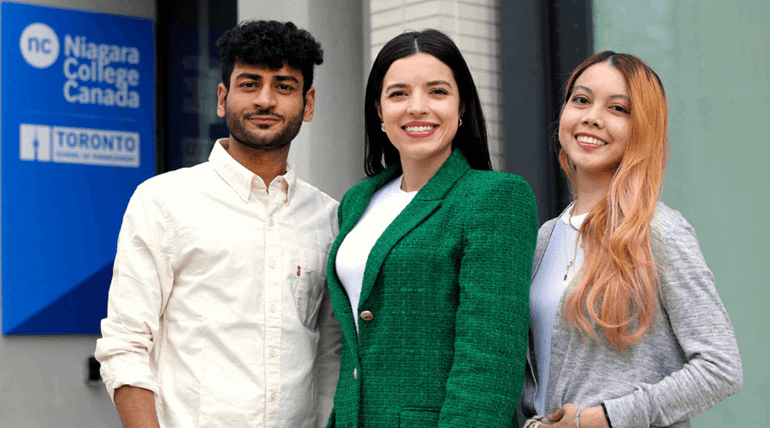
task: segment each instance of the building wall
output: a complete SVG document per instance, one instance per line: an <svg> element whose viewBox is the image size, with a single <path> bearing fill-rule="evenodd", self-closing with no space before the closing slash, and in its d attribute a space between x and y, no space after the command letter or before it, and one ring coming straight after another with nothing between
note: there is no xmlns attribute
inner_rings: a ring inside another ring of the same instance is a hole
<svg viewBox="0 0 770 428"><path fill-rule="evenodd" d="M53 427L79 427L90 428L121 427L118 416L102 383L87 384L87 359L94 351L97 336L0 336L0 427L46 428ZM151 19L155 20L155 0L70 0L28 1L18 0L17 3L44 5Z"/></svg>
<svg viewBox="0 0 770 428"><path fill-rule="evenodd" d="M696 229L705 256L717 279L717 287L734 324L744 365L746 383L742 391L693 421L696 427L734 426L759 427L769 426L770 368L764 361L770 346L764 327L770 324L770 318L762 303L770 297L762 269L770 255L766 245L770 238L763 214L770 208L766 187L770 174L761 162L770 156L770 146L763 126L770 116L770 74L766 43L770 38L770 2L739 0L705 8L699 0L659 0L652 2L594 0L596 51L608 48L640 55L660 74L668 93L670 113L671 159L662 200L682 212ZM325 63L317 69L315 84L318 94L314 121L304 125L289 154L298 166L298 176L311 182L337 199L363 176L363 90L371 62L386 41L407 29L437 28L449 34L462 50L479 89L489 127L495 169L504 168L501 84L500 0L290 0L268 3L239 0L239 20L259 18L291 20L310 31L325 48ZM93 352L96 336L1 336L0 345L0 427L121 427L103 384L86 385L86 360ZM155 0L17 0L22 3L46 5L155 19Z"/></svg>
<svg viewBox="0 0 770 428"><path fill-rule="evenodd" d="M770 154L767 125L770 114L770 66L768 44L770 40L770 2L749 0L718 2L691 0L658 0L653 2L594 0L594 15L596 52L607 49L635 54L647 62L662 78L669 104L670 160L663 191L663 201L681 212L694 227L707 262L716 277L717 289L731 318L737 337L745 374L744 387L739 393L694 419L693 426L706 428L731 426L770 427L768 412L770 397L770 367L768 363L770 314L766 309L770 294L766 272L769 255L770 229L767 225L767 213L770 209L770 170L766 167Z"/></svg>
<svg viewBox="0 0 770 428"><path fill-rule="evenodd" d="M15 0L14 3L49 6L63 8L127 16L144 18L156 20L156 2L153 0L122 0L118 1L114 0ZM1 3L6 1L0 1Z"/></svg>
<svg viewBox="0 0 770 428"><path fill-rule="evenodd" d="M449 35L458 46L470 68L478 91L488 128L490 151L494 170L505 170L505 161L503 147L502 100L501 94L502 86L501 57L500 0L369 0L371 29L369 45L369 58L365 69L367 76L373 62L381 48L392 38L408 30L420 31L429 28L437 29Z"/></svg>
<svg viewBox="0 0 770 428"><path fill-rule="evenodd" d="M238 0L238 21L250 19L270 19L293 22L298 26L308 30L321 44L324 51L324 63L316 68L314 83L316 90L315 114L311 123L304 123L299 134L292 143L289 157L297 164L297 177L308 181L339 201L346 191L365 177L363 166L364 151L363 120L363 65L361 60L363 53L363 5L361 0L288 0L268 3Z"/></svg>

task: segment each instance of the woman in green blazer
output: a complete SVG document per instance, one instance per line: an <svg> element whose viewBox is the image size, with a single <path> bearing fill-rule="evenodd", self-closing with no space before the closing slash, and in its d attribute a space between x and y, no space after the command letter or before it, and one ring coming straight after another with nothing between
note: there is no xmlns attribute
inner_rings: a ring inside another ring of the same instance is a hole
<svg viewBox="0 0 770 428"><path fill-rule="evenodd" d="M470 72L456 45L445 35L434 30L401 34L383 46L373 65L366 88L365 109L367 179L349 190L339 206L340 233L331 250L327 274L334 310L343 331L340 375L329 427L515 427L515 406L521 392L529 325L528 288L538 224L534 199L528 184L520 177L491 170L482 108Z"/></svg>

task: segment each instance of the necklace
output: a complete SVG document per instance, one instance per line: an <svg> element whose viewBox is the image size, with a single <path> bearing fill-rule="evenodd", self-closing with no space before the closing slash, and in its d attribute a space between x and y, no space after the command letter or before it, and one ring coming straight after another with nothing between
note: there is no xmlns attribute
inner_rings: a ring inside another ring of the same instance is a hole
<svg viewBox="0 0 770 428"><path fill-rule="evenodd" d="M563 279L566 281L568 277L570 270L574 265L576 259L577 253L577 244L576 246L574 255L567 265ZM564 227L564 232L563 234L565 246L564 245L566 258L569 259L568 247L567 240L566 231L566 227ZM571 227L577 231L578 229L572 223L572 210L574 210L574 205L570 212L568 218L568 222Z"/></svg>

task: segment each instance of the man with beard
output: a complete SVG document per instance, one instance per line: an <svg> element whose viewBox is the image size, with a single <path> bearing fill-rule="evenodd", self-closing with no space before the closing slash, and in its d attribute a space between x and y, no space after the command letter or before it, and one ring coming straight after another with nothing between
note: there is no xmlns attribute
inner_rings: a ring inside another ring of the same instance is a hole
<svg viewBox="0 0 770 428"><path fill-rule="evenodd" d="M138 187L128 206L121 229L109 297L108 316L102 322L102 338L97 341L96 355L101 363L102 376L125 427L309 427L326 426L339 373L340 329L332 311L325 279L327 253L338 231L336 216L337 202L295 176L294 166L287 161L290 144L304 122L313 118L315 93L312 83L314 66L322 63L322 49L309 33L289 23L258 21L242 23L225 34L217 43L221 50L223 82L218 85L218 116L225 117L231 136L216 142L207 163L156 176Z"/></svg>

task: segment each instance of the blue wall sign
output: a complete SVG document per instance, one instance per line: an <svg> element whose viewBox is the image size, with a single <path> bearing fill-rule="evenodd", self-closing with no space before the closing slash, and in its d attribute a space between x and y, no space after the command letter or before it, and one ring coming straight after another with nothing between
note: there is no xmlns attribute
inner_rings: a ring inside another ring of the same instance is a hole
<svg viewBox="0 0 770 428"><path fill-rule="evenodd" d="M54 8L2 2L2 121L0 242L2 249L2 334L98 334L100 320L106 316L107 296L119 229L128 200L138 184L155 174L154 31L152 21L148 20Z"/></svg>

